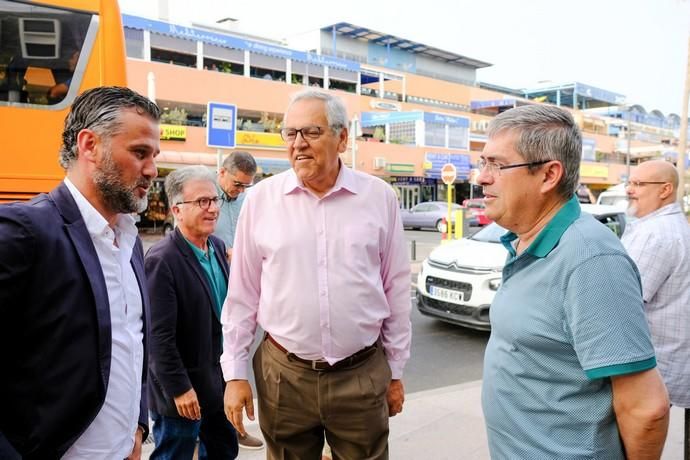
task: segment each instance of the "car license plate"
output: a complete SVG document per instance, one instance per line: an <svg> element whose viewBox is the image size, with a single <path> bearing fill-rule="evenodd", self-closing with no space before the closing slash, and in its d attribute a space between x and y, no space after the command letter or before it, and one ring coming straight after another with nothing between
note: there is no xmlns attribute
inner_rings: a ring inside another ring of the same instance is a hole
<svg viewBox="0 0 690 460"><path fill-rule="evenodd" d="M433 286L430 286L430 293L434 296L441 299L448 301L457 302L462 302L464 297L462 292Z"/></svg>

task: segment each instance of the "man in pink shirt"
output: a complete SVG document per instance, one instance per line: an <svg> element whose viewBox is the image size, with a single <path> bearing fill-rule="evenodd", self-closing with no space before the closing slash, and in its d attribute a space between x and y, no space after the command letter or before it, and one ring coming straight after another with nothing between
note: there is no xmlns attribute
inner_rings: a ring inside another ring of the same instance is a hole
<svg viewBox="0 0 690 460"><path fill-rule="evenodd" d="M225 413L239 432L244 434L243 409L251 420L255 419L248 373L249 350L258 324L266 333L252 360L257 389L260 424L268 449L268 458L320 458L325 435L336 458L388 459L388 418L402 411L404 392L401 377L410 351L410 270L397 199L391 187L378 178L347 169L338 156L348 147L347 112L341 99L324 92L305 90L295 95L288 106L281 135L286 142L292 169L260 182L247 197L239 217L228 293L222 315L224 346L221 364L226 382Z"/></svg>

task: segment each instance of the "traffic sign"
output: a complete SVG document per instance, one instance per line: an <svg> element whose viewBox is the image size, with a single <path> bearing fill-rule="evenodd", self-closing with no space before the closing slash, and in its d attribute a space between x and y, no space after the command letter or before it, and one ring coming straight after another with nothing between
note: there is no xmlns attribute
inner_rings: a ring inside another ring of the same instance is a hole
<svg viewBox="0 0 690 460"><path fill-rule="evenodd" d="M208 102L207 107L207 146L218 148L235 148L236 121L237 109L237 105L213 102Z"/></svg>
<svg viewBox="0 0 690 460"><path fill-rule="evenodd" d="M445 163L441 169L441 177L444 184L449 185L453 184L455 181L457 172L455 166L451 163Z"/></svg>

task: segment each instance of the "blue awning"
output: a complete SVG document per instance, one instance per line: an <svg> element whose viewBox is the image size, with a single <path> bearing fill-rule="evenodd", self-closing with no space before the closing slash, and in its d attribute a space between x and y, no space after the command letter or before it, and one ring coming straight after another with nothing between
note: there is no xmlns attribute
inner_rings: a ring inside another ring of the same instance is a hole
<svg viewBox="0 0 690 460"><path fill-rule="evenodd" d="M359 72L361 65L357 62L334 57L302 52L270 44L264 43L190 27L164 22L146 18L122 14L123 25L128 28L145 30L194 41L199 41L210 44L223 47L244 50L280 58L295 60L311 64L316 64L337 69Z"/></svg>

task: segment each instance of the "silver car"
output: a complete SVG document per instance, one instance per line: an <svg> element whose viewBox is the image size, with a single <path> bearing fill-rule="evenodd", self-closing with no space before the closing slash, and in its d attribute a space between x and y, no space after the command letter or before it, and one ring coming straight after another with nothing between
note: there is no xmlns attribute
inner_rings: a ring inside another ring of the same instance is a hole
<svg viewBox="0 0 690 460"><path fill-rule="evenodd" d="M408 210L402 210L401 215L404 228L417 229L435 229L440 232L444 232L445 228L442 224L442 218L447 217L448 209L448 202L436 201L420 203ZM455 223L455 211L463 209L459 204L451 203L451 221Z"/></svg>

